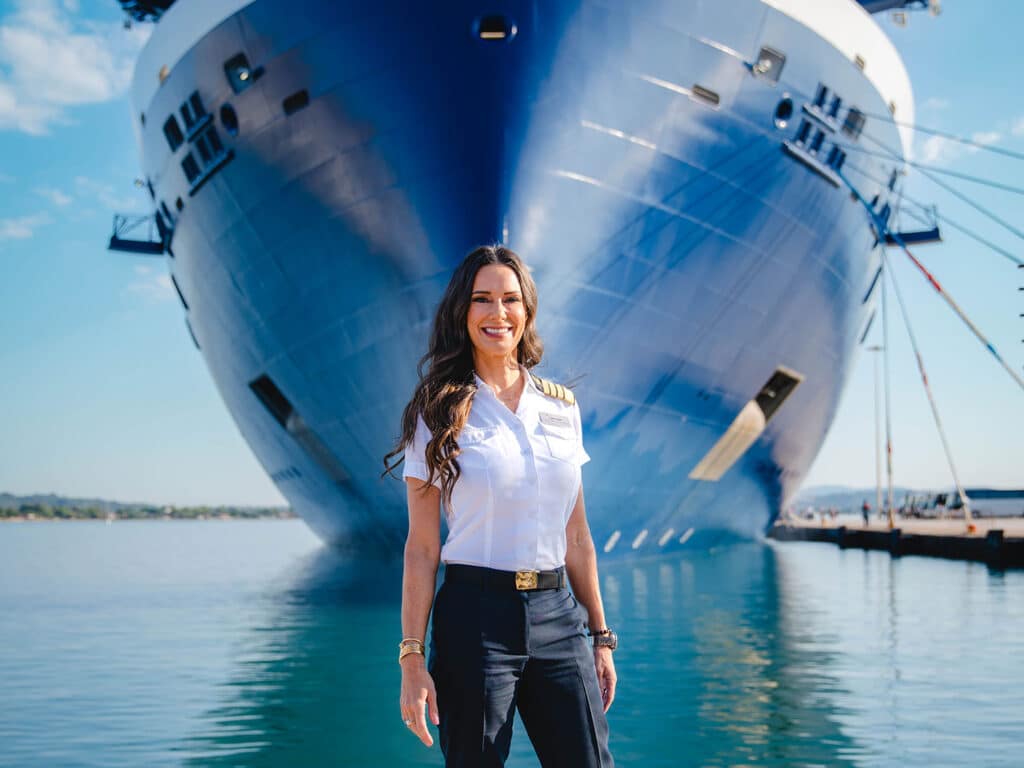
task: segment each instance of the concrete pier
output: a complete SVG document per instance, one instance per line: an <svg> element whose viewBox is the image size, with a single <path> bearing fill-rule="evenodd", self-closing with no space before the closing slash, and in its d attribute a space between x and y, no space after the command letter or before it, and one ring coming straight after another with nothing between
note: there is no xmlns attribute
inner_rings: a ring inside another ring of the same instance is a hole
<svg viewBox="0 0 1024 768"><path fill-rule="evenodd" d="M769 538L781 541L809 541L835 543L842 548L854 548L884 550L895 556L918 555L985 562L993 568L1024 568L1024 518L1012 518L983 518L974 521L975 531L969 532L963 519L922 520L918 519L900 519L891 531L885 521L872 521L866 526L861 522L853 523L848 520L822 523L817 521L789 520L776 524L768 533Z"/></svg>

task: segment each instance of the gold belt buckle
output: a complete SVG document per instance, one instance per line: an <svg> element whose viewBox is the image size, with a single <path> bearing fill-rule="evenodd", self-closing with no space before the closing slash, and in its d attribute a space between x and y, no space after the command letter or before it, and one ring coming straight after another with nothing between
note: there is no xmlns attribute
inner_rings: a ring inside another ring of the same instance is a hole
<svg viewBox="0 0 1024 768"><path fill-rule="evenodd" d="M537 588L538 584L538 576L539 572L535 571L517 571L515 574L515 586L517 590L532 590Z"/></svg>

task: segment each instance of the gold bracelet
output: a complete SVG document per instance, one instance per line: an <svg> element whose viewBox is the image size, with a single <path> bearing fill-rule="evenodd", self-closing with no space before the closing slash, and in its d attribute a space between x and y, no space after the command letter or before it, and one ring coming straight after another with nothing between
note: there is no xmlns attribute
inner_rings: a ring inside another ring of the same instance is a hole
<svg viewBox="0 0 1024 768"><path fill-rule="evenodd" d="M415 644L410 643L402 647L401 647L398 660L400 664L406 656L417 654L425 657L425 651L422 643Z"/></svg>

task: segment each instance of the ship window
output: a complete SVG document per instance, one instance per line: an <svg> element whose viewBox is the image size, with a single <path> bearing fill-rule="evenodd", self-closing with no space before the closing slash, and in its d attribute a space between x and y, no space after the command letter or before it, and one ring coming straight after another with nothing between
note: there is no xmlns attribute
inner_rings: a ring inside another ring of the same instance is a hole
<svg viewBox="0 0 1024 768"><path fill-rule="evenodd" d="M833 145L828 155L826 162L827 166L833 167L837 159L838 155L840 151L836 145Z"/></svg>
<svg viewBox="0 0 1024 768"><path fill-rule="evenodd" d="M220 141L215 128L211 126L196 138L195 145L200 155L204 166L209 166L223 154L224 150L222 143Z"/></svg>
<svg viewBox="0 0 1024 768"><path fill-rule="evenodd" d="M824 139L824 130L819 129L816 134L809 148L810 151L815 153L819 151L823 143Z"/></svg>
<svg viewBox="0 0 1024 768"><path fill-rule="evenodd" d="M842 101L839 96L834 96L831 102L828 113L830 117L835 118L838 114L841 107Z"/></svg>
<svg viewBox="0 0 1024 768"><path fill-rule="evenodd" d="M795 139L795 143L800 144L805 144L810 134L811 126L809 122L805 119L803 119Z"/></svg>
<svg viewBox="0 0 1024 768"><path fill-rule="evenodd" d="M287 428L287 422L294 410L292 405L288 399L268 376L265 374L250 382L249 386L269 412L281 426Z"/></svg>
<svg viewBox="0 0 1024 768"><path fill-rule="evenodd" d="M200 139L196 141L196 147L203 165L208 165L212 158L212 154L205 140L205 137L200 137Z"/></svg>
<svg viewBox="0 0 1024 768"><path fill-rule="evenodd" d="M287 97L283 102L282 106L286 115L290 115L302 109L308 105L310 101L308 91L304 89Z"/></svg>
<svg viewBox="0 0 1024 768"><path fill-rule="evenodd" d="M237 115L233 107L229 104L223 104L220 110L220 117L221 123L229 135L233 136L237 136L239 131L239 125Z"/></svg>
<svg viewBox="0 0 1024 768"><path fill-rule="evenodd" d="M240 53L227 60L224 64L224 71L230 85L235 93L239 93L243 91L251 85L255 78L244 53Z"/></svg>
<svg viewBox="0 0 1024 768"><path fill-rule="evenodd" d="M192 128L206 113L200 97L197 90L191 94L187 101L182 103L180 107L180 112L185 125L186 130Z"/></svg>
<svg viewBox="0 0 1024 768"><path fill-rule="evenodd" d="M766 423L772 417L800 383L802 378L785 369L780 366L772 375L768 381L761 389L754 399L763 412Z"/></svg>
<svg viewBox="0 0 1024 768"><path fill-rule="evenodd" d="M183 210L184 204L181 197L177 197L175 203L176 209L179 213Z"/></svg>
<svg viewBox="0 0 1024 768"><path fill-rule="evenodd" d="M191 152L189 152L182 161L181 165L188 182L191 184L199 177L201 172L199 166Z"/></svg>
<svg viewBox="0 0 1024 768"><path fill-rule="evenodd" d="M163 131L172 152L176 150L184 141L184 136L180 128L174 115L171 115L164 124Z"/></svg>
<svg viewBox="0 0 1024 768"><path fill-rule="evenodd" d="M210 126L209 128L199 135L194 142L203 162L204 166L208 166L222 155L224 151L223 146L214 127Z"/></svg>
<svg viewBox="0 0 1024 768"><path fill-rule="evenodd" d="M819 83L814 100L814 107L823 108L827 99L829 90L825 85Z"/></svg>
<svg viewBox="0 0 1024 768"><path fill-rule="evenodd" d="M187 311L189 310L189 306L185 299L178 283L176 279L172 273L171 278L172 284L175 290L184 309Z"/></svg>
<svg viewBox="0 0 1024 768"><path fill-rule="evenodd" d="M863 112L855 108L851 108L847 114L842 127L842 131L852 139L857 139L861 134L866 121L866 117Z"/></svg>

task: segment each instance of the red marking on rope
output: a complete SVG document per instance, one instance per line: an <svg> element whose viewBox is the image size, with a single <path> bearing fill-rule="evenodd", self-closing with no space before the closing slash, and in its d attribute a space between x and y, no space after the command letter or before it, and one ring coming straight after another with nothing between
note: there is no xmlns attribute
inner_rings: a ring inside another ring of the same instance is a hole
<svg viewBox="0 0 1024 768"><path fill-rule="evenodd" d="M928 280L939 293L945 293L941 286L926 268L917 260L909 250L909 249L904 246L903 250L914 263L924 274Z"/></svg>

